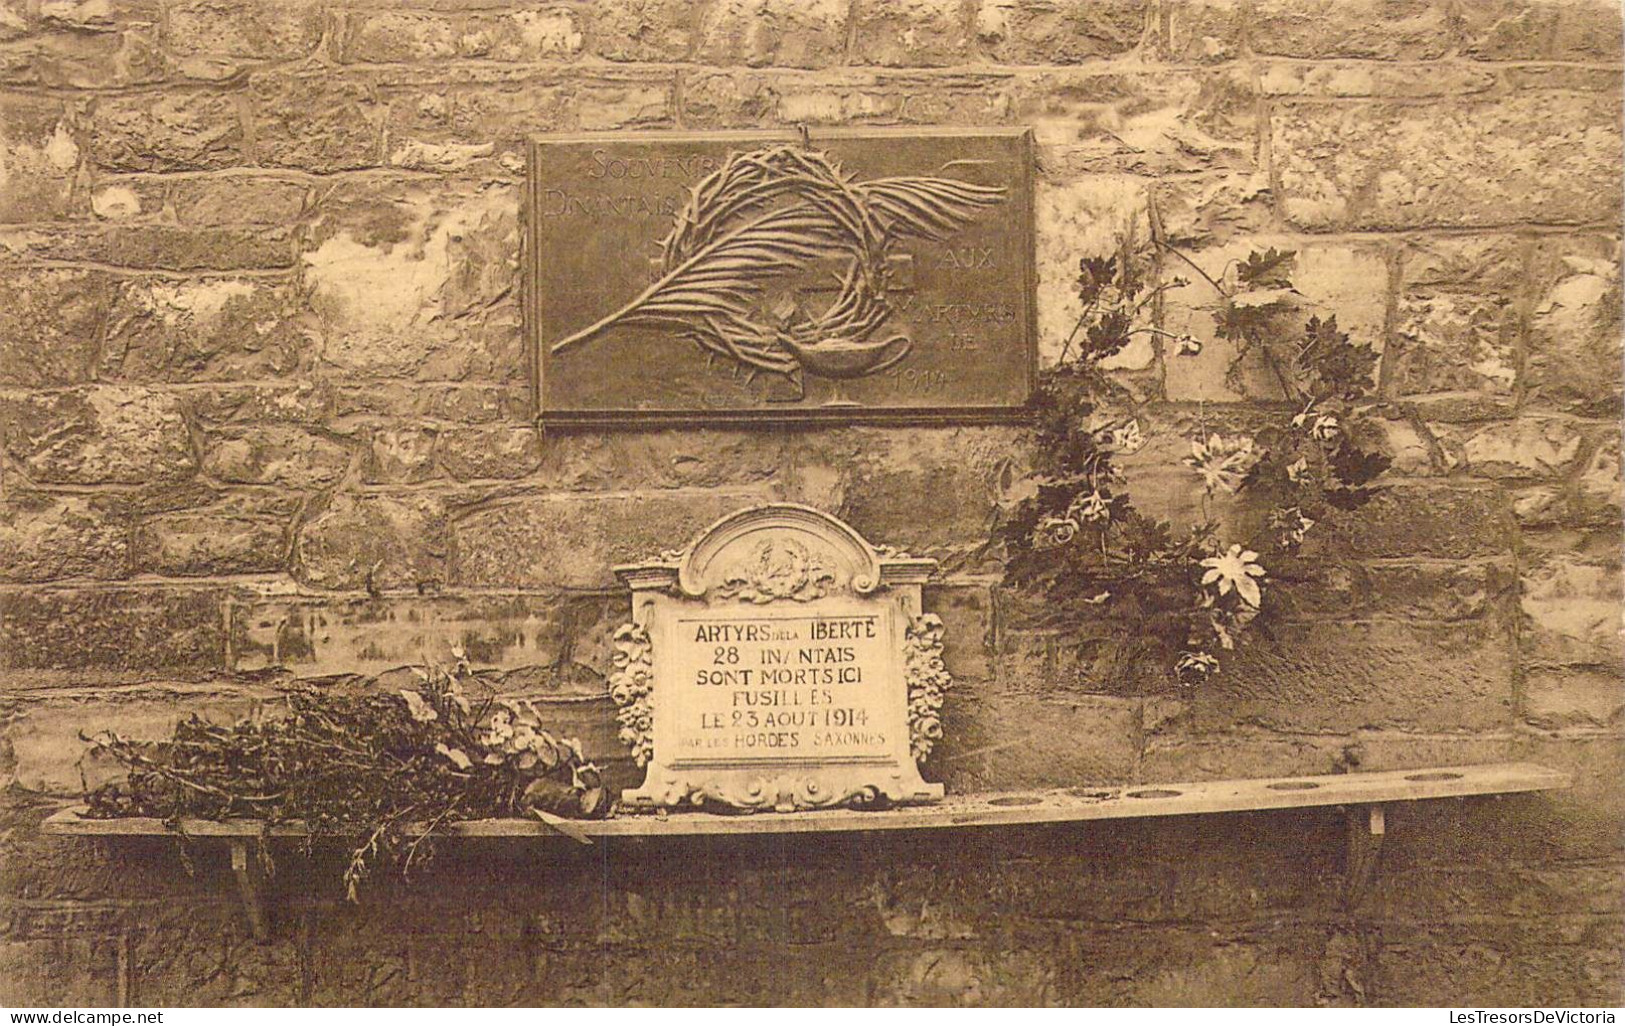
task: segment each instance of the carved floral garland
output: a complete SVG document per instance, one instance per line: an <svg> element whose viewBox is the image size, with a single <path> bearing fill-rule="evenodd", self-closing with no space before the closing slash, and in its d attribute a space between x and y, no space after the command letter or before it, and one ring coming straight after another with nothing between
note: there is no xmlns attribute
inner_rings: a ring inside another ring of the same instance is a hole
<svg viewBox="0 0 1625 1026"><path fill-rule="evenodd" d="M631 751L636 764L640 768L647 765L653 754L653 688L652 645L647 629L635 622L619 626L613 634L614 653L608 682L612 699L618 707L617 719L621 726L618 737Z"/></svg>
<svg viewBox="0 0 1625 1026"><path fill-rule="evenodd" d="M953 684L942 657L944 629L941 619L932 613L911 619L905 631L904 651L908 698L908 713L911 753L916 763L924 763L942 734L940 712L946 692Z"/></svg>

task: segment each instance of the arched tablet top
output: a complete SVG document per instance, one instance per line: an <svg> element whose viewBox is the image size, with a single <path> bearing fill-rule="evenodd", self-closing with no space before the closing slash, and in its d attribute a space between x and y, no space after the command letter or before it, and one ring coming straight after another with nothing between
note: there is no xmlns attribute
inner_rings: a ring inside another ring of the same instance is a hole
<svg viewBox="0 0 1625 1026"><path fill-rule="evenodd" d="M808 600L843 591L866 595L881 584L881 555L864 538L842 520L807 505L776 503L747 508L725 516L709 527L684 552L678 565L678 585L682 592L695 598L706 594L749 601Z"/></svg>
<svg viewBox="0 0 1625 1026"><path fill-rule="evenodd" d="M662 552L658 557L613 568L618 578L637 592L673 593L697 599L765 603L779 600L807 601L838 594L866 595L883 587L912 586L915 594L937 566L936 560L911 557L885 546L874 546L841 519L812 507L791 503L770 503L741 509L716 521L685 548Z"/></svg>

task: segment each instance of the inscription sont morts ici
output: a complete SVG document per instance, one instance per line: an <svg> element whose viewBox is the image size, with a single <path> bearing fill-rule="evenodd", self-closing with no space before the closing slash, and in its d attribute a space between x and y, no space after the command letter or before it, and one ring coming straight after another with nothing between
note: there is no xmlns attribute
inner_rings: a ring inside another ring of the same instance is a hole
<svg viewBox="0 0 1625 1026"><path fill-rule="evenodd" d="M539 409L545 421L594 424L774 420L998 419L1016 414L1030 394L1034 364L1031 145L1021 130L881 132L823 132L806 140L791 133L638 133L534 139L530 155L528 299L530 334L537 351Z"/></svg>
<svg viewBox="0 0 1625 1026"><path fill-rule="evenodd" d="M903 727L887 706L884 682L876 679L888 669L887 639L899 637L894 625L857 605L845 617L828 607L814 616L761 615L759 611L735 611L712 617L677 619L677 681L690 680L694 688L683 705L691 712L688 721L674 724L678 754L776 759L839 756L886 756L889 743Z"/></svg>
<svg viewBox="0 0 1625 1026"><path fill-rule="evenodd" d="M807 507L781 504L749 508L722 520L686 550L616 570L633 592L633 621L617 633L612 695L621 708L622 736L648 773L644 785L622 796L628 807L718 806L785 811L829 806L933 801L943 790L920 779L917 767L941 734L937 713L949 681L941 662L941 624L919 610L920 586L935 562L878 552L842 522Z"/></svg>

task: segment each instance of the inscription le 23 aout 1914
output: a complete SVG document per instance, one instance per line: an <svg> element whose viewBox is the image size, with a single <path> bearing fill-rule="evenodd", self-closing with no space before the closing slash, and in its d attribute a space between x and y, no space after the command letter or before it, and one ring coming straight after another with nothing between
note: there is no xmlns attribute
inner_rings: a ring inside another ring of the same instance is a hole
<svg viewBox="0 0 1625 1026"><path fill-rule="evenodd" d="M544 423L595 425L775 421L997 420L1017 416L1031 393L1034 370L1033 260L1031 142L1026 130L931 130L817 133L649 133L537 138L531 142L527 222L527 320L535 354L539 411Z"/></svg>

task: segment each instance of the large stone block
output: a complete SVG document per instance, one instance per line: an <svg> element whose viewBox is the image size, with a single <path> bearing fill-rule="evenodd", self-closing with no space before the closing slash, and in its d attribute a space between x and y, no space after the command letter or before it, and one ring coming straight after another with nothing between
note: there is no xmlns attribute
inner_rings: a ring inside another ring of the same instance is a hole
<svg viewBox="0 0 1625 1026"><path fill-rule="evenodd" d="M114 578L126 576L130 571L130 542L128 526L112 515L92 498L72 495L60 496L26 492L11 492L0 505L0 580L36 582L75 577Z"/></svg>
<svg viewBox="0 0 1625 1026"><path fill-rule="evenodd" d="M205 90L122 97L106 97L97 102L91 114L91 153L96 164L104 170L138 172L212 170L246 163L245 135L238 105L233 97Z"/></svg>
<svg viewBox="0 0 1625 1026"><path fill-rule="evenodd" d="M1138 47L1146 32L1148 19L1160 13L1149 0L1110 0L1101 4L1084 0L1041 0L1037 3L1014 0L980 0L975 11L974 33L982 51L1001 64L1067 64L1124 54Z"/></svg>
<svg viewBox="0 0 1625 1026"><path fill-rule="evenodd" d="M362 460L362 478L368 484L420 484L437 476L436 453L439 430L432 426L406 424L374 427L368 434Z"/></svg>
<svg viewBox="0 0 1625 1026"><path fill-rule="evenodd" d="M1261 91L1270 96L1301 97L1391 97L1411 99L1432 96L1455 97L1494 90L1504 81L1496 68L1447 63L1385 64L1366 60L1350 61L1317 60L1313 61L1271 61L1261 65Z"/></svg>
<svg viewBox="0 0 1625 1026"><path fill-rule="evenodd" d="M1268 603L1273 615L1291 619L1381 616L1410 620L1461 621L1506 614L1515 590L1516 577L1510 556L1499 561L1387 562L1370 565L1351 562L1322 563L1317 560L1286 560L1272 567Z"/></svg>
<svg viewBox="0 0 1625 1026"><path fill-rule="evenodd" d="M277 384L240 384L188 390L193 414L206 428L227 424L248 424L276 422L314 426L324 422L335 410L334 390L327 381Z"/></svg>
<svg viewBox="0 0 1625 1026"><path fill-rule="evenodd" d="M167 9L165 41L171 52L185 58L225 58L245 60L296 60L310 56L321 39L324 27L322 5L312 0L277 0L245 6L217 0L184 0ZM236 60L225 65L235 68Z"/></svg>
<svg viewBox="0 0 1625 1026"><path fill-rule="evenodd" d="M1047 366L1059 361L1064 344L1073 341L1072 357L1078 354L1072 334L1083 308L1076 292L1080 259L1114 256L1126 246L1139 246L1151 237L1149 209L1150 189L1142 179L1126 176L1090 176L1058 185L1039 180L1035 198L1037 281L1036 300L1040 363ZM1122 352L1102 363L1109 370L1144 371L1155 363L1157 352L1150 330L1137 334ZM1140 327L1149 328L1150 314L1148 309Z"/></svg>
<svg viewBox="0 0 1625 1026"><path fill-rule="evenodd" d="M19 671L92 671L160 678L171 675L196 676L224 669L223 592L211 589L171 589L140 587L59 590L31 589L0 593L0 669L17 678Z"/></svg>
<svg viewBox="0 0 1625 1026"><path fill-rule="evenodd" d="M522 348L516 279L519 248L517 191L510 186L432 186L416 183L371 181L342 188L320 206L302 257L311 306L323 341L321 361L342 373L370 377L404 377L437 380L522 380L527 372Z"/></svg>
<svg viewBox="0 0 1625 1026"><path fill-rule="evenodd" d="M82 131L68 105L60 100L9 94L0 98L0 171L7 185L0 197L0 221L25 222L69 218L81 212L75 200L75 179L81 165Z"/></svg>
<svg viewBox="0 0 1625 1026"><path fill-rule="evenodd" d="M1485 729L1505 726L1512 721L1514 642L1510 629L1494 620L1445 625L1384 621L1272 625L1267 637L1255 631L1237 648L1224 672L1208 682L1188 713L1193 724L1203 729L1246 722L1290 730L1340 731L1375 726L1433 729Z"/></svg>
<svg viewBox="0 0 1625 1026"><path fill-rule="evenodd" d="M372 167L382 164L382 128L387 109L370 83L325 72L317 73L270 73L254 76L251 85L256 153L260 164L322 173Z"/></svg>
<svg viewBox="0 0 1625 1026"><path fill-rule="evenodd" d="M252 426L224 428L210 433L206 440L203 467L205 473L224 482L250 484L273 484L296 488L324 487L337 481L351 464L351 451L345 444L324 434L282 423L267 423Z"/></svg>
<svg viewBox="0 0 1625 1026"><path fill-rule="evenodd" d="M437 454L440 466L453 477L463 481L522 478L534 472L541 464L543 447L539 429L529 425L498 424L448 428L440 433Z"/></svg>
<svg viewBox="0 0 1625 1026"><path fill-rule="evenodd" d="M1421 227L1486 227L1520 222L1567 223L1615 220L1618 212L1608 198L1617 175L1621 138L1614 99L1588 94L1529 92L1493 99L1433 104L1281 104L1274 109L1271 147L1285 214L1294 225L1311 230L1410 229Z"/></svg>
<svg viewBox="0 0 1625 1026"><path fill-rule="evenodd" d="M666 69L598 67L568 73L502 68L449 69L435 94L425 94L421 71L379 72L380 90L389 100L389 163L398 167L440 171L472 170L510 178L523 168L525 139L537 133L673 127L674 123L676 75Z"/></svg>
<svg viewBox="0 0 1625 1026"><path fill-rule="evenodd" d="M1273 213L1270 209L1266 176L1260 172L1246 173L1237 172L1165 180L1155 183L1152 193L1161 224L1162 240L1171 245L1192 249L1265 235L1273 228Z"/></svg>
<svg viewBox="0 0 1625 1026"><path fill-rule="evenodd" d="M326 601L263 599L232 607L233 666L240 671L279 666L306 677L353 673L375 675L402 667L455 663L454 649L461 649L474 668L506 671L579 665L593 671L584 677L564 674L551 693L583 698L603 696L601 676L607 672L610 633L631 614L625 596L548 594L520 596L399 597Z"/></svg>
<svg viewBox="0 0 1625 1026"><path fill-rule="evenodd" d="M617 62L682 61L689 59L698 38L694 6L687 0L603 0L592 5L588 24L589 50L593 55Z"/></svg>
<svg viewBox="0 0 1625 1026"><path fill-rule="evenodd" d="M804 123L812 127L911 124L945 124L979 126L1012 122L1011 75L978 71L934 73L841 69L813 72L782 71L698 72L685 77L682 99L685 125L707 128L733 128L792 127Z"/></svg>
<svg viewBox="0 0 1625 1026"><path fill-rule="evenodd" d="M98 345L104 332L113 297L113 284L105 273L79 270L18 267L0 270L0 384L33 387L81 384L93 379Z"/></svg>
<svg viewBox="0 0 1625 1026"><path fill-rule="evenodd" d="M163 81L166 69L159 36L160 6L155 0L50 0L39 4L12 3L8 12L0 15L0 82L11 85L74 89L120 88Z"/></svg>
<svg viewBox="0 0 1625 1026"><path fill-rule="evenodd" d="M1618 668L1625 666L1625 636L1622 632L1621 611L1625 604L1618 561L1597 562L1575 555L1561 553L1542 556L1538 553L1522 569L1521 609L1523 616L1520 640L1525 656L1541 663L1583 663Z"/></svg>
<svg viewBox="0 0 1625 1026"><path fill-rule="evenodd" d="M1621 402L1620 369L1622 352L1620 269L1618 241L1610 238L1544 240L1536 249L1533 262L1537 289L1532 312L1524 381L1528 398L1536 405L1586 416L1618 416Z"/></svg>
<svg viewBox="0 0 1625 1026"><path fill-rule="evenodd" d="M253 702L270 697L271 692L238 692L233 689L170 685L108 690L100 694L78 689L62 694L43 693L28 701L11 701L4 737L15 757L14 780L23 789L64 798L81 798L87 782L121 778L123 770L106 756L93 755L90 744L82 739L108 730L136 740L156 740L171 737L176 724L194 714L216 722L229 723L247 713ZM100 874L95 868L72 861L66 866L66 891L51 890L58 896L82 896L76 889L89 883L78 877ZM114 889L113 894L138 895L145 889L139 885ZM157 887L159 893L173 888Z"/></svg>
<svg viewBox="0 0 1625 1026"><path fill-rule="evenodd" d="M1452 46L1450 10L1430 0L1261 0L1252 12L1250 40L1256 53L1304 58L1350 57L1384 59L1429 59L1446 55Z"/></svg>
<svg viewBox="0 0 1625 1026"><path fill-rule="evenodd" d="M259 278L224 277L173 281L153 278L133 278L121 283L112 306L101 358L100 374L103 379L192 382L224 380L286 378L305 370L313 360L312 347L298 319L298 304L292 284Z"/></svg>
<svg viewBox="0 0 1625 1026"><path fill-rule="evenodd" d="M1528 722L1544 729L1618 727L1625 712L1625 678L1616 667L1531 667L1525 669L1522 683L1523 711Z"/></svg>
<svg viewBox="0 0 1625 1026"><path fill-rule="evenodd" d="M311 195L309 186L302 181L256 175L248 176L185 178L168 183L168 198L178 222L183 226L218 227L247 224L284 225L298 221Z"/></svg>
<svg viewBox="0 0 1625 1026"><path fill-rule="evenodd" d="M1510 549L1514 525L1509 500L1498 488L1462 483L1432 484L1396 482L1383 488L1370 502L1358 511L1329 520L1310 533L1303 549L1306 556L1314 560L1336 552L1363 558L1393 558L1426 557L1455 559L1498 555Z"/></svg>
<svg viewBox="0 0 1625 1026"><path fill-rule="evenodd" d="M1239 55L1246 32L1244 13L1248 7L1244 0L1179 0L1179 2L1162 4L1152 17L1148 40L1150 53L1168 61L1215 62L1233 59Z"/></svg>
<svg viewBox="0 0 1625 1026"><path fill-rule="evenodd" d="M1203 701L1200 695L1188 700L1164 699L1148 701L1146 725L1148 732L1136 782L1157 784L1207 780L1318 775L1336 772L1346 764L1345 751L1353 742L1344 736L1293 733L1251 728L1207 732L1187 730L1183 718L1189 704Z"/></svg>
<svg viewBox="0 0 1625 1026"><path fill-rule="evenodd" d="M1457 1008L1526 1007L1554 1005L1596 1007L1617 1005L1622 997L1621 928L1617 915L1567 921L1557 916L1539 919L1437 922L1409 924L1383 923L1375 929L1369 987L1376 1004L1406 1007L1421 1004L1442 1004Z"/></svg>
<svg viewBox="0 0 1625 1026"><path fill-rule="evenodd" d="M1561 3L1544 0L1483 0L1457 8L1465 55L1492 60L1557 60L1618 62L1621 54L1621 13L1618 6L1606 0L1570 0Z"/></svg>
<svg viewBox="0 0 1625 1026"><path fill-rule="evenodd" d="M958 0L865 0L854 8L853 58L856 63L889 66L935 66L968 63L971 29L966 6Z"/></svg>
<svg viewBox="0 0 1625 1026"><path fill-rule="evenodd" d="M296 498L253 494L229 497L205 509L164 513L142 520L135 533L132 561L140 570L169 576L205 576L278 572L287 567L288 533L300 505Z"/></svg>
<svg viewBox="0 0 1625 1026"><path fill-rule="evenodd" d="M172 395L139 388L108 385L0 400L0 432L6 454L36 483L65 484L143 484L186 477L196 468L182 402Z"/></svg>
<svg viewBox="0 0 1625 1026"><path fill-rule="evenodd" d="M484 503L458 515L451 525L449 583L460 586L601 588L613 586L612 565L650 557L669 548L684 546L712 523L737 509L770 500L775 494L761 489L719 489L629 496L521 496Z"/></svg>
<svg viewBox="0 0 1625 1026"><path fill-rule="evenodd" d="M547 436L543 441L538 479L548 488L573 491L603 491L717 487L788 482L792 450L783 436L774 433L699 429L686 429L635 433L615 432L594 433L574 432Z"/></svg>
<svg viewBox="0 0 1625 1026"><path fill-rule="evenodd" d="M1509 398L1514 388L1523 323L1521 298L1527 283L1527 244L1510 236L1467 237L1431 237L1411 241L1402 254L1402 278L1397 305L1395 331L1398 351L1389 361L1389 386L1395 394L1406 396L1448 392L1471 392L1497 399Z"/></svg>
<svg viewBox="0 0 1625 1026"><path fill-rule="evenodd" d="M1177 172L1225 170L1252 172L1259 169L1260 107L1256 79L1232 67L1194 72L1098 70L1089 67L1016 71L1005 83L995 78L982 92L1009 95L998 120L1033 126L1045 174L1059 181L1080 173L1116 172L1159 175Z"/></svg>
<svg viewBox="0 0 1625 1026"><path fill-rule="evenodd" d="M422 62L458 58L521 62L569 59L581 51L584 43L580 10L561 4L509 13L488 12L391 11L344 15L335 39L338 59L345 62Z"/></svg>
<svg viewBox="0 0 1625 1026"><path fill-rule="evenodd" d="M1577 479L1577 493L1573 502L1573 516L1582 523L1608 528L1621 522L1621 511L1625 506L1625 477L1622 473L1620 439L1610 428L1602 437Z"/></svg>
<svg viewBox="0 0 1625 1026"><path fill-rule="evenodd" d="M993 638L995 613L994 598L987 587L979 585L944 584L927 588L923 597L923 611L939 616L944 624L944 663L956 680L985 680L992 672Z"/></svg>
<svg viewBox="0 0 1625 1026"><path fill-rule="evenodd" d="M326 510L310 518L300 530L295 550L296 572L301 580L316 587L344 590L365 589L424 588L436 585L444 578L443 560L446 552L444 508L434 496L365 494L356 496L347 493L336 496Z"/></svg>
<svg viewBox="0 0 1625 1026"><path fill-rule="evenodd" d="M968 428L888 430L854 429L796 437L793 451L795 474L790 493L799 501L834 510L873 543L892 545L918 555L941 559L949 571L973 562L988 537L996 501L1010 473L1019 473L1018 428Z"/></svg>
<svg viewBox="0 0 1625 1026"><path fill-rule="evenodd" d="M61 1005L84 1008L108 1008L118 1006L118 945L112 939L73 939L0 940L0 1002L11 1008L46 1007Z"/></svg>
<svg viewBox="0 0 1625 1026"><path fill-rule="evenodd" d="M1014 693L995 683L965 680L950 692L943 709L944 739L936 746L923 770L928 778L944 782L952 794L1018 789L1119 784L1134 780L1140 744L1139 735L1140 700L1084 694L1040 695Z"/></svg>
<svg viewBox="0 0 1625 1026"><path fill-rule="evenodd" d="M1539 479L1566 476L1578 463L1586 439L1574 423L1562 419L1525 416L1512 421L1495 422L1481 427L1464 427L1438 432L1447 449L1461 467L1480 477L1515 479Z"/></svg>
<svg viewBox="0 0 1625 1026"><path fill-rule="evenodd" d="M60 226L0 229L0 250L15 256L43 260L117 265L125 268L177 271L224 271L290 268L293 264L292 232L285 225L244 228L192 229L163 224L126 224Z"/></svg>
<svg viewBox="0 0 1625 1026"><path fill-rule="evenodd" d="M728 0L704 12L699 18L697 60L705 64L789 67L823 67L841 63L846 48L849 5L835 0Z"/></svg>

